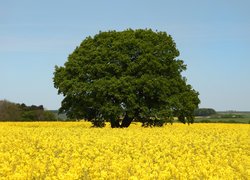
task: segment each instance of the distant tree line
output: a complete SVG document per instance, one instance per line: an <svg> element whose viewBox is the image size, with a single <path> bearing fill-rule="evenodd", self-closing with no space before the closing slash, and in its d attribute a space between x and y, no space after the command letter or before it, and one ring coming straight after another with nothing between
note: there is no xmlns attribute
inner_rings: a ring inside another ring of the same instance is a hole
<svg viewBox="0 0 250 180"><path fill-rule="evenodd" d="M208 116L216 114L216 111L214 109L210 108L199 108L194 111L194 116Z"/></svg>
<svg viewBox="0 0 250 180"><path fill-rule="evenodd" d="M19 104L7 101L8 100L0 100L0 121L56 121L57 119L56 115L53 113L49 111L46 111L42 105L37 106L35 105L28 106L23 103L21 104Z"/></svg>

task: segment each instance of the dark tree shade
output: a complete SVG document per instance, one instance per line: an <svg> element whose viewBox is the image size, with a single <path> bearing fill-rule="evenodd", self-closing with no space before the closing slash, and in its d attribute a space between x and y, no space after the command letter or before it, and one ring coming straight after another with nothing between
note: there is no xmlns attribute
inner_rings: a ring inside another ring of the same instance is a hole
<svg viewBox="0 0 250 180"><path fill-rule="evenodd" d="M54 85L58 90L58 94L63 94L64 98L61 105L60 112L66 113L68 117L79 119L83 118L93 122L102 121L100 122L110 121L112 127L128 127L133 120L146 122L152 119L170 120L177 115L182 122L192 122L194 110L198 107L199 101L198 94L191 86L186 83L186 79L180 73L187 68L182 60L178 60L179 53L171 36L164 32L155 32L151 30L135 30L129 29L121 32L112 31L106 32L101 32L93 37L87 37L74 51L68 58L68 61L61 67L56 66L54 74Z"/></svg>

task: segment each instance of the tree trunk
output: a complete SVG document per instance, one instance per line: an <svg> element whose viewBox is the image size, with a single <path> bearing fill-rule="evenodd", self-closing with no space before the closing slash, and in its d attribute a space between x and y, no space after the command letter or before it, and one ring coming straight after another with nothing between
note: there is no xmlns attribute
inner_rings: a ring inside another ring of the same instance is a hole
<svg viewBox="0 0 250 180"><path fill-rule="evenodd" d="M133 120L133 118L129 117L127 113L126 113L123 119L121 126L122 128L125 127L125 128L129 127L129 126Z"/></svg>
<svg viewBox="0 0 250 180"><path fill-rule="evenodd" d="M178 118L179 121L185 124L186 123L185 116L183 115L179 115Z"/></svg>
<svg viewBox="0 0 250 180"><path fill-rule="evenodd" d="M117 128L121 127L120 122L119 124L119 120L117 120L113 117L110 118L111 127L113 128Z"/></svg>

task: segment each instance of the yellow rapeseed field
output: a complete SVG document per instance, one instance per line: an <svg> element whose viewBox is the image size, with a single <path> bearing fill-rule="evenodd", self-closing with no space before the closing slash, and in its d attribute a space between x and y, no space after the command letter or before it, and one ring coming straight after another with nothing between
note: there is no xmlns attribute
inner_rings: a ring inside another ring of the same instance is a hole
<svg viewBox="0 0 250 180"><path fill-rule="evenodd" d="M50 122L14 123L0 123L0 179L250 179L250 125L236 124L199 124L189 125L178 124L168 125L162 128L144 128L134 124L130 127L126 129L112 129L108 127L102 129L98 128L90 128L90 124L83 122Z"/></svg>

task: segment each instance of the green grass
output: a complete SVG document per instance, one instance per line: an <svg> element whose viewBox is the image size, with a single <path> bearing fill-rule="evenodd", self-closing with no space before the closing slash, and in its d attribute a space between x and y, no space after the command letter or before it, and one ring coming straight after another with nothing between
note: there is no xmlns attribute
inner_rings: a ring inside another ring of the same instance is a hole
<svg viewBox="0 0 250 180"><path fill-rule="evenodd" d="M234 119L228 118L198 118L200 119L195 119L195 122L198 123L237 123L250 124L250 118L232 118Z"/></svg>
<svg viewBox="0 0 250 180"><path fill-rule="evenodd" d="M207 117L197 117L195 120L195 122L202 123L239 123L250 124L250 112L234 112L231 111L227 112L218 112L217 114Z"/></svg>

